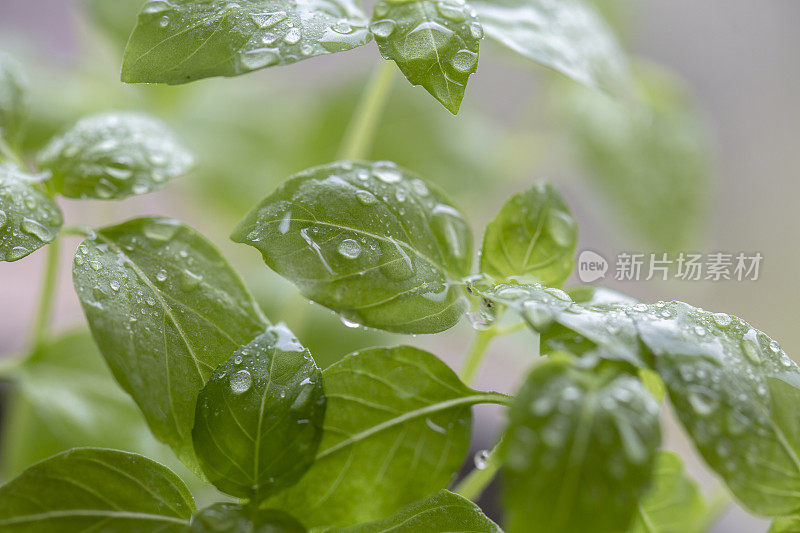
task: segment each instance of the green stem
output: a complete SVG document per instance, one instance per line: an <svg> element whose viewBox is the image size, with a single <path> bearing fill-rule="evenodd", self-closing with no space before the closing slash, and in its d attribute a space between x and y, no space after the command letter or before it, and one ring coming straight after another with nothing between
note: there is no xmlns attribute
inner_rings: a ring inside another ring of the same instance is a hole
<svg viewBox="0 0 800 533"><path fill-rule="evenodd" d="M498 443L489 453L485 465L481 468L475 468L454 488L454 492L459 494L466 498L474 501L479 498L494 478L502 465L498 451L501 443Z"/></svg>
<svg viewBox="0 0 800 533"><path fill-rule="evenodd" d="M472 345L467 355L460 371L459 376L464 383L468 385L472 382L479 368L489 344L492 339L499 333L493 329L482 330L477 332Z"/></svg>
<svg viewBox="0 0 800 533"><path fill-rule="evenodd" d="M367 157L374 139L376 129L389 95L395 75L395 65L390 61L382 61L372 75L364 91L346 131L339 152L339 159L363 159Z"/></svg>
<svg viewBox="0 0 800 533"><path fill-rule="evenodd" d="M60 243L59 239L57 239L46 248L46 262L44 274L44 281L31 337L29 353L32 353L41 346L42 342L45 340L52 316L56 293L56 289L58 274Z"/></svg>

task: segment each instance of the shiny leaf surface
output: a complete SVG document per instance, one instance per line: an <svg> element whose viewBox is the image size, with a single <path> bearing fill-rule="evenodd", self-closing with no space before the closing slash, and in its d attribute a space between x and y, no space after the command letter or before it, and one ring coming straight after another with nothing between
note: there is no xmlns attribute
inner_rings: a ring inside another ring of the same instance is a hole
<svg viewBox="0 0 800 533"><path fill-rule="evenodd" d="M56 239L61 227L63 219L59 207L40 187L42 177L24 173L12 165L0 164L0 261L16 261L23 258Z"/></svg>
<svg viewBox="0 0 800 533"><path fill-rule="evenodd" d="M260 510L251 506L245 506L229 503L217 503L201 510L192 517L188 533L305 533L306 529L295 519L286 513L272 509Z"/></svg>
<svg viewBox="0 0 800 533"><path fill-rule="evenodd" d="M171 532L183 532L195 506L190 492L176 475L161 465L139 455L99 448L76 448L50 458L31 467L15 479L0 488L0 529L7 533L40 531L81 532L92 529L124 533Z"/></svg>
<svg viewBox="0 0 800 533"><path fill-rule="evenodd" d="M141 218L103 229L79 245L74 258L73 273L74 284L95 340L118 382L136 401L156 437L170 445L187 465L194 465L191 437L197 395L217 366L227 360L237 348L264 331L264 320L242 283L213 245L192 229L175 220L158 218Z"/></svg>
<svg viewBox="0 0 800 533"><path fill-rule="evenodd" d="M68 131L52 140L39 155L38 159L40 167L51 171L58 192L66 197L77 198L119 199L132 195L142 194L163 188L171 179L186 173L193 165L193 157L179 142L173 133L159 120L139 113L106 113L82 119Z"/></svg>
<svg viewBox="0 0 800 533"><path fill-rule="evenodd" d="M280 489L294 484L312 464L321 438L325 407L321 372L308 351L283 324L271 328L238 351L216 370L198 397L193 435L194 448L199 462L207 478L222 491L235 496L259 501Z"/></svg>
<svg viewBox="0 0 800 533"><path fill-rule="evenodd" d="M124 82L138 82L178 84L214 76L234 76L271 66L290 64L306 58L348 50L368 43L371 38L364 15L352 0L241 0L237 2L218 0L203 1L189 0L150 0L143 7L136 27L128 43L123 60L122 78Z"/></svg>
<svg viewBox="0 0 800 533"><path fill-rule="evenodd" d="M348 321L390 331L410 333L435 333L452 327L461 317L466 308L463 289L454 282L469 274L472 258L471 234L463 217L441 193L408 171L388 162L358 163L344 161L309 169L289 180L252 210L239 225L232 237L235 241L251 245L261 252L268 266L297 285L304 296L338 312Z"/></svg>

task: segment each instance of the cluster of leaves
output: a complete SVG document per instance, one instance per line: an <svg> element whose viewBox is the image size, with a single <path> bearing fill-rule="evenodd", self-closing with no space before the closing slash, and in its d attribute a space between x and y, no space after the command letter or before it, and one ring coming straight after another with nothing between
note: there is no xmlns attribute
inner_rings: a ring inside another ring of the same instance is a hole
<svg viewBox="0 0 800 533"><path fill-rule="evenodd" d="M540 0L522 2L518 0L382 0L375 4L370 18L351 0L300 2L292 0L150 0L143 7L125 52L122 74L123 81L178 84L213 76L234 76L271 66L290 64L307 58L348 50L365 45L374 39L382 57L394 61L411 84L422 86L453 114L457 113L464 95L468 78L477 70L480 41L485 35L525 57L558 71L582 83L619 93L628 90L628 65L613 34L590 4L577 0L562 1Z"/></svg>

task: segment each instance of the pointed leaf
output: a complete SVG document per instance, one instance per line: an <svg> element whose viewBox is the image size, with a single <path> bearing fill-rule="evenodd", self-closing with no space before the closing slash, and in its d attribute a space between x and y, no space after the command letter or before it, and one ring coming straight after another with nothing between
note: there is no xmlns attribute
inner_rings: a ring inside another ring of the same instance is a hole
<svg viewBox="0 0 800 533"><path fill-rule="evenodd" d="M422 86L453 114L458 112L469 76L477 70L479 43L484 33L473 9L463 2L452 0L381 0L375 5L370 25L370 29L384 58L394 60L407 79L413 84Z"/></svg>
<svg viewBox="0 0 800 533"><path fill-rule="evenodd" d="M471 421L471 405L495 401L498 395L477 392L466 387L446 365L430 353L408 346L377 348L351 354L325 370L323 374L328 404L322 443L315 463L298 484L267 502L269 506L285 509L301 519L306 527L327 526L343 526L380 519L415 501L443 488L450 480L461 464L468 449Z"/></svg>
<svg viewBox="0 0 800 533"><path fill-rule="evenodd" d="M63 221L61 211L55 202L38 187L42 177L27 175L12 165L0 164L0 260L9 262L21 259L55 240L60 230Z"/></svg>
<svg viewBox="0 0 800 533"><path fill-rule="evenodd" d="M294 518L290 515L281 511L269 509L265 510L260 510L253 506L245 506L229 503L216 503L201 510L192 517L188 533L305 533L306 529Z"/></svg>
<svg viewBox="0 0 800 533"><path fill-rule="evenodd" d="M389 162L366 163L338 162L303 171L285 183L250 212L232 235L233 240L253 246L261 252L268 266L297 285L304 296L336 311L349 321L391 331L410 333L435 333L452 327L463 315L467 305L462 288L452 283L469 274L472 258L471 234L463 217L438 190L426 184L412 173Z"/></svg>
<svg viewBox="0 0 800 533"><path fill-rule="evenodd" d="M637 503L649 483L660 435L657 403L634 376L619 373L615 368L583 369L576 366L566 357L554 357L533 370L520 390L510 411L510 422L504 444L507 521L506 526L509 532L529 532L532 524L549 533L585 531L612 533L625 530L633 519Z"/></svg>
<svg viewBox="0 0 800 533"><path fill-rule="evenodd" d="M240 280L214 246L192 229L175 220L158 218L138 218L119 225L105 228L81 244L75 254L73 273L74 284L96 342L118 382L136 401L155 436L171 446L186 465L195 466L191 437L197 395L217 366L227 360L238 347L248 342L264 329L265 324L260 312Z"/></svg>
<svg viewBox="0 0 800 533"><path fill-rule="evenodd" d="M800 369L781 349L778 343L740 319L726 314L706 312L680 302L652 305L637 315L637 324L643 343L654 356L655 367L665 384L671 401L679 418L707 463L720 475L737 498L753 512L770 516L794 514L800 511L800 423L796 415L796 407L800 401Z"/></svg>
<svg viewBox="0 0 800 533"><path fill-rule="evenodd" d="M15 145L19 142L24 124L27 117L28 106L27 91L27 81L17 62L4 53L0 53L0 138L5 139L10 145Z"/></svg>
<svg viewBox="0 0 800 533"><path fill-rule="evenodd" d="M481 253L481 272L502 280L512 277L531 277L547 286L561 287L574 269L574 254L577 241L577 225L561 196L550 184L539 182L529 189L510 198L491 222L487 225Z"/></svg>
<svg viewBox="0 0 800 533"><path fill-rule="evenodd" d="M128 43L123 60L122 81L132 83L140 82L178 84L214 76L235 76L270 66L290 64L309 57L348 50L368 43L371 39L365 16L352 0L241 0L235 3L224 0L150 0L143 7L136 27Z"/></svg>
<svg viewBox="0 0 800 533"><path fill-rule="evenodd" d="M193 165L193 158L164 123L146 115L135 113L106 113L82 119L68 131L50 142L38 156L39 165L53 173L54 182L59 193L69 198L84 198L117 199L149 192L163 188L170 179L186 173Z"/></svg>
<svg viewBox="0 0 800 533"><path fill-rule="evenodd" d="M705 503L696 483L685 474L682 459L677 454L667 451L660 451L656 459L652 486L639 502L637 515L629 533L703 533L707 518L707 511Z"/></svg>
<svg viewBox="0 0 800 533"><path fill-rule="evenodd" d="M269 328L265 333L235 352L233 356L216 370L198 397L193 439L198 460L209 481L226 493L258 502L276 491L294 484L313 463L322 434L325 405L321 372L308 351L283 324Z"/></svg>
<svg viewBox="0 0 800 533"><path fill-rule="evenodd" d="M471 0L488 37L495 40L514 51L540 64L554 69L580 83L618 94L625 92L629 84L627 60L613 32L590 4L582 0Z"/></svg>
<svg viewBox="0 0 800 533"><path fill-rule="evenodd" d="M191 494L185 485L174 473L157 463L139 455L99 448L77 448L52 457L33 466L18 477L0 488L0 529L5 532L57 531L65 533L99 530L124 533L171 532L183 532L195 507Z"/></svg>
<svg viewBox="0 0 800 533"><path fill-rule="evenodd" d="M422 531L429 533L446 533L459 532L482 533L502 533L501 529L484 514L479 507L467 499L446 490L443 490L435 494L408 506L389 517L375 522L345 528L324 528L317 533L416 533Z"/></svg>

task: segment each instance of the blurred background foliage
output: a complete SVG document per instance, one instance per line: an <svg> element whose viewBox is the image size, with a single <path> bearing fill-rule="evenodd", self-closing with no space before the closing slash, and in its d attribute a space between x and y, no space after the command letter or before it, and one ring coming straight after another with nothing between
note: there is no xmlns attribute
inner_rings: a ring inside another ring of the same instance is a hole
<svg viewBox="0 0 800 533"><path fill-rule="evenodd" d="M740 247L729 251L748 251L761 245L769 262L797 258L796 246L785 247L783 236L763 230L777 226L769 197L751 217L738 210L720 218L715 203L738 207L754 204L752 183L716 185L716 138L706 106L719 110L708 96L700 106L691 87L668 68L634 57L634 86L629 97L621 100L584 88L483 41L478 75L470 83L461 113L454 118L425 93L397 76L369 158L394 160L442 187L468 215L479 243L481 229L508 196L527 187L533 179L547 178L563 191L582 225L581 248L616 249L661 252L700 250L712 233L714 246ZM356 51L228 80L213 79L177 87L120 84L120 56L143 0L73 0L42 30L21 28L17 39L0 34L0 46L23 63L31 83L31 113L24 148L29 154L84 115L116 108L149 111L169 123L197 156L196 170L164 191L118 203L63 201L67 222L99 226L143 214L160 214L185 220L217 243L245 280L271 319L286 321L323 367L361 347L406 342L421 345L457 365L471 334L465 322L444 335L416 339L344 327L335 315L299 297L294 287L267 269L256 255L227 241L228 233L249 208L295 172L333 160L370 71L379 59L373 43ZM107 446L145 453L188 475L164 447L153 441L133 404L117 387L82 327L56 338L7 384L0 384L3 418L0 433L0 480L9 478L39 459L75 445ZM795 321L764 292L775 292L793 279L788 268L772 271L772 281L756 287L706 284L616 284L617 288L647 300L679 298L742 315L777 337L791 354ZM3 305L18 312L2 316L0 353L19 349L38 285L35 255L28 267L3 266ZM493 350L504 363L486 367L477 386L511 391L531 363L529 334L501 340ZM637 41L638 17L646 4L671 13L678 8L671 2L595 1L625 44ZM60 327L83 323L69 280L70 249L65 245L59 315ZM755 26L750 2L719 0L702 12L709 19L724 7L732 18L731 35L741 19ZM492 410L477 413L474 448L486 447L503 418ZM753 88L752 76L723 81L702 90ZM701 17L697 37L670 36L685 45L687 58L706 37ZM667 445L680 448L686 444L667 431ZM732 156L725 170L741 179ZM765 115L764 123L751 126L766 131L774 121ZM689 467L708 482L695 459ZM740 73L739 64L725 66L724 73ZM695 3L681 0L681 8L690 13ZM718 54L732 55L725 40ZM55 37L36 43L50 29ZM103 409L89 409L99 399Z"/></svg>

